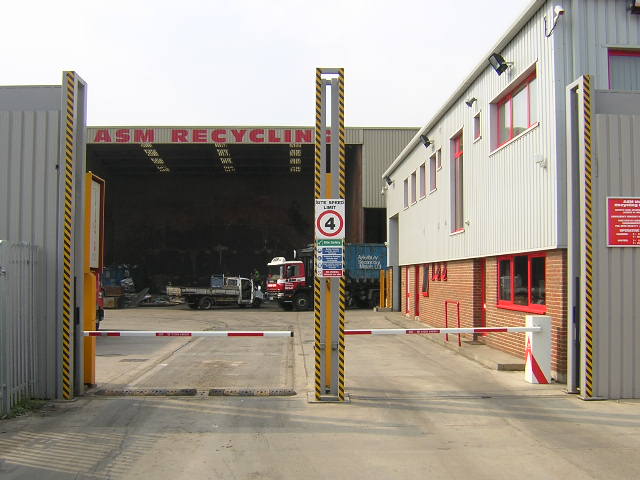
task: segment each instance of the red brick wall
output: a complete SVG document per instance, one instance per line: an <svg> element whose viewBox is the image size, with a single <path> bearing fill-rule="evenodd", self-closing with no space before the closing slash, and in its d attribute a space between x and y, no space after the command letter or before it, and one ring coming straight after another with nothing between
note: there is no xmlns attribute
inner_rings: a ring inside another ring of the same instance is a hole
<svg viewBox="0 0 640 480"><path fill-rule="evenodd" d="M414 266L409 266L409 299L406 294L407 267L401 267L401 311L411 317L415 317L414 295L420 295L420 320L432 326L445 327L445 300L460 301L460 322L463 327L481 326L482 318L482 301L481 292L482 280L481 259L461 260L447 263L447 281L429 281L429 297L422 296L421 291L424 265L420 265L419 273L418 292L414 292ZM552 374L555 379L564 380L566 373L566 250L554 250L546 252L545 273L547 315L552 318ZM524 326L526 313L497 307L497 257L488 257L486 261L486 326ZM503 333L495 333L484 336L476 336L478 340L492 347L524 359L525 334ZM449 327L457 326L456 304L448 304ZM473 340L473 335L463 335L463 340ZM407 299L409 308L407 313Z"/></svg>

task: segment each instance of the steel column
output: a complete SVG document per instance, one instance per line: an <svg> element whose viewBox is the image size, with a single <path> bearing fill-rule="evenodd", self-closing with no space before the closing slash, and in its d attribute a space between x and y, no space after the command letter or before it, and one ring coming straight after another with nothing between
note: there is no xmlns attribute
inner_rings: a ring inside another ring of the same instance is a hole
<svg viewBox="0 0 640 480"><path fill-rule="evenodd" d="M317 68L316 73L316 124L315 147L315 199L345 199L345 138L344 115L344 70L340 68ZM345 401L344 387L344 313L346 301L344 278L320 278L316 276L314 280L315 358L315 397L317 401ZM327 127L327 88L330 88L331 114L331 124ZM327 157L327 137L331 142L328 159ZM322 75L333 77L327 79Z"/></svg>

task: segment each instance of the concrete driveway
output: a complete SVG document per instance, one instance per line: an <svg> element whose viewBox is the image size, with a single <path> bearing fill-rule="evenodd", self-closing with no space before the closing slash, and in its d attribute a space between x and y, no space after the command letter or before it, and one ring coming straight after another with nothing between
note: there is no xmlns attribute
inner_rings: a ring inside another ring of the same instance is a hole
<svg viewBox="0 0 640 480"><path fill-rule="evenodd" d="M117 390L194 388L193 396L102 396L91 393L72 402L53 402L37 414L0 422L0 478L5 479L292 479L362 478L367 479L508 479L519 477L534 479L640 479L640 403L633 401L585 402L565 393L562 384L533 386L523 382L523 373L491 370L421 336L347 336L346 389L351 401L346 404L309 404L306 393L313 390L313 313L282 312L272 307L256 310L229 309L198 312L176 307L110 311L103 328L172 330L243 329L295 330L294 338L204 338L200 339L124 338L98 338L98 389ZM355 310L347 312L347 328L384 328L417 325L399 314ZM207 396L210 388L293 390L294 396Z"/></svg>

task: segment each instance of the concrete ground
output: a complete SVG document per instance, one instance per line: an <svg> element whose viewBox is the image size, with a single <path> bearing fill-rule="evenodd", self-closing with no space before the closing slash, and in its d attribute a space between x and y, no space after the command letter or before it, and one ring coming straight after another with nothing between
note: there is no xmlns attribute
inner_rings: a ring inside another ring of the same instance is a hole
<svg viewBox="0 0 640 480"><path fill-rule="evenodd" d="M98 338L97 387L73 402L52 402L39 413L0 422L0 479L41 479L332 479L341 478L392 479L508 479L519 477L534 479L640 479L640 404L636 401L585 402L564 392L563 384L531 385L523 381L523 372L495 370L420 336L347 336L345 379L350 404L310 403L306 394L313 391L313 313L284 312L269 306L262 309L195 311L180 307L108 311L104 329L207 330L294 330L294 338ZM346 312L347 328L414 328L417 324L399 314L356 310ZM104 396L97 393L168 391L182 388L196 390L192 396ZM296 392L290 396L208 396L209 388L236 392Z"/></svg>

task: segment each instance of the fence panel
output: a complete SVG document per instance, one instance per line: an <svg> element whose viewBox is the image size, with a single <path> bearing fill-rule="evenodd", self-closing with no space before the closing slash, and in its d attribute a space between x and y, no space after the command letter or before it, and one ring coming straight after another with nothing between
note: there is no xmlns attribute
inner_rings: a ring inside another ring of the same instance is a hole
<svg viewBox="0 0 640 480"><path fill-rule="evenodd" d="M39 358L38 339L38 326L44 313L44 294L42 282L44 275L44 255L41 248L24 243L11 243L0 240L0 416L6 414L20 401L40 396L43 388L38 377L37 367Z"/></svg>

